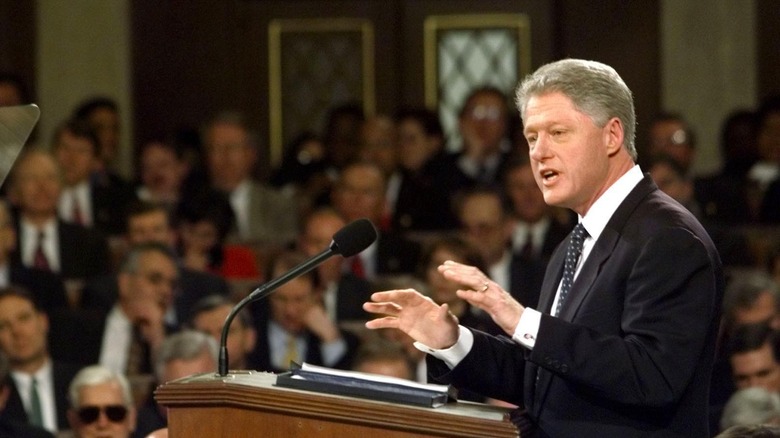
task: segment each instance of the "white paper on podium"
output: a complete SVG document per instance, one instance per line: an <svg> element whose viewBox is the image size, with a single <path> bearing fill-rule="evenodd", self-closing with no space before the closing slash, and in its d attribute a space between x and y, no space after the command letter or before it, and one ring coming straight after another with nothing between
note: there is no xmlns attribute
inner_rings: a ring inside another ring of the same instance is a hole
<svg viewBox="0 0 780 438"><path fill-rule="evenodd" d="M18 106L0 107L0 185L4 182L20 152L37 122L40 116L40 110L37 105L33 104Z"/></svg>

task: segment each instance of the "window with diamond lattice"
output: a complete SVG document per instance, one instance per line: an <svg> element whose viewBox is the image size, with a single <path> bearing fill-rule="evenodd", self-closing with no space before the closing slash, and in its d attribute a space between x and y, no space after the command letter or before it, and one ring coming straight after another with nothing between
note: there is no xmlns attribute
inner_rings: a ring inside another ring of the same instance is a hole
<svg viewBox="0 0 780 438"><path fill-rule="evenodd" d="M425 22L426 94L426 106L437 108L451 149L459 146L461 142L458 130L458 113L466 97L473 89L483 86L493 86L505 92L510 100L519 79L530 70L530 29L527 16L518 14L500 15L436 16L428 17Z"/></svg>
<svg viewBox="0 0 780 438"><path fill-rule="evenodd" d="M320 132L325 115L331 107L348 102L360 102L368 114L374 111L373 28L367 20L334 18L326 20L312 19L275 20L269 27L269 63L271 131L271 160L274 164L279 162L283 145L301 133L307 131Z"/></svg>

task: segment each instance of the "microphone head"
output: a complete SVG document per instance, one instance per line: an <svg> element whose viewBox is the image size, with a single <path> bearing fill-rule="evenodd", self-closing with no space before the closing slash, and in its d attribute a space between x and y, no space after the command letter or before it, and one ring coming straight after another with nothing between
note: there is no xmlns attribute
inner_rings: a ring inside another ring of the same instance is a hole
<svg viewBox="0 0 780 438"><path fill-rule="evenodd" d="M371 221L365 218L362 218L349 223L333 235L333 240L330 245L330 249L336 253L346 257L350 257L362 251L372 244L377 238L377 231Z"/></svg>

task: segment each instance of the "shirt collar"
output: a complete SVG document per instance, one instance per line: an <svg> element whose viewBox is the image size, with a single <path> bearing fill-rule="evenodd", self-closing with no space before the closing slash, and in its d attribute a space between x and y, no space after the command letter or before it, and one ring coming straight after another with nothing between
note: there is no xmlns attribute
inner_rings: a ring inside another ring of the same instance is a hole
<svg viewBox="0 0 780 438"><path fill-rule="evenodd" d="M584 217L580 216L579 218L590 237L595 241L601 234L614 213L622 202L635 187L644 177L639 165L635 165L623 175L604 192L594 203Z"/></svg>

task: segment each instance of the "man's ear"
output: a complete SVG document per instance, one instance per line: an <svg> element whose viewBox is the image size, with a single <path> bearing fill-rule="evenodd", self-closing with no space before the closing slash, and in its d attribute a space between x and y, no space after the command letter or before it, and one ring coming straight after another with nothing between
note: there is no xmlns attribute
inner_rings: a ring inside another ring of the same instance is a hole
<svg viewBox="0 0 780 438"><path fill-rule="evenodd" d="M605 144L607 148L607 155L612 156L619 152L623 146L624 134L624 128L620 119L616 117L611 118L605 126L603 131L605 138Z"/></svg>

